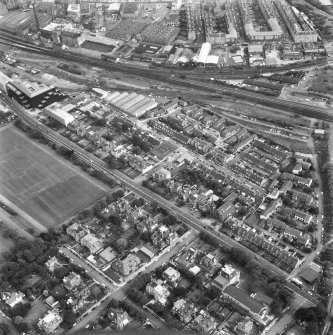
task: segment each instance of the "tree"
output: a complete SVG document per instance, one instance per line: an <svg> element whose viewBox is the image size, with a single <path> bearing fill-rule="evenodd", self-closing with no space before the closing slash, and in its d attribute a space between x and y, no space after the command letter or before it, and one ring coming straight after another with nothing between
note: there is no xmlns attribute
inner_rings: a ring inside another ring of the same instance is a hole
<svg viewBox="0 0 333 335"><path fill-rule="evenodd" d="M157 302L155 303L150 306L151 308L156 314L161 315L162 315L165 309L165 307L159 302Z"/></svg>
<svg viewBox="0 0 333 335"><path fill-rule="evenodd" d="M9 325L3 322L0 322L0 335L9 335L10 333L10 329Z"/></svg>
<svg viewBox="0 0 333 335"><path fill-rule="evenodd" d="M63 329L67 329L71 328L76 321L76 316L72 309L70 308L68 308L64 310L63 318L63 322L61 323L61 327L65 328Z"/></svg>
<svg viewBox="0 0 333 335"><path fill-rule="evenodd" d="M174 289L173 293L174 291L175 296L180 297L178 298L182 298L186 296L187 295L187 291L184 287L180 286L178 286Z"/></svg>
<svg viewBox="0 0 333 335"><path fill-rule="evenodd" d="M20 303L19 303L14 306L12 311L14 316L20 316L24 317L28 312L30 310L31 304L29 303L24 303L26 304Z"/></svg>
<svg viewBox="0 0 333 335"><path fill-rule="evenodd" d="M109 222L113 224L119 226L122 222L122 220L118 215L112 214L109 217Z"/></svg>
<svg viewBox="0 0 333 335"><path fill-rule="evenodd" d="M271 313L277 316L279 316L282 312L283 308L282 303L280 299L274 299L270 306L271 310Z"/></svg>
<svg viewBox="0 0 333 335"><path fill-rule="evenodd" d="M210 287L207 292L207 296L211 299L213 300L221 296L221 290L217 287L213 285L213 286Z"/></svg>
<svg viewBox="0 0 333 335"><path fill-rule="evenodd" d="M23 333L27 333L29 331L29 327L28 323L27 323L23 321L23 322L16 324L16 327L19 332Z"/></svg>
<svg viewBox="0 0 333 335"><path fill-rule="evenodd" d="M70 270L66 267L63 266L58 268L54 270L54 276L59 279L62 279L69 274Z"/></svg>

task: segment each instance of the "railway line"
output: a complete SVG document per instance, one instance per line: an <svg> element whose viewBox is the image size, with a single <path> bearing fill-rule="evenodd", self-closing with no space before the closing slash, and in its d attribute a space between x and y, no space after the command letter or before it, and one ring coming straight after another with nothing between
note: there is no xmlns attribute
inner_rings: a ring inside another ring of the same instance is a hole
<svg viewBox="0 0 333 335"><path fill-rule="evenodd" d="M36 46L26 42L19 41L15 38L13 42L10 37L0 36L0 43L10 46L14 46L31 52L35 52L39 54L73 62L83 63L91 66L98 67L113 72L120 72L125 73L131 76L142 78L163 84L168 84L174 87L179 87L180 90L185 89L195 92L212 95L217 98L225 96L231 97L237 99L249 101L263 105L280 109L307 117L320 119L324 121L333 122L333 113L327 109L290 101L283 100L254 92L250 92L246 90L222 83L215 83L196 80L181 79L166 72L157 72L150 69L137 68L119 63L115 63L82 55L56 50L51 50L47 48Z"/></svg>
<svg viewBox="0 0 333 335"><path fill-rule="evenodd" d="M233 78L246 79L246 78L266 73L275 72L273 73L285 72L292 69L301 69L317 65L319 66L327 63L325 59L320 59L312 61L305 63L298 63L282 66L278 68L272 68L268 67L262 68L247 68L243 69L225 68L221 68L217 71L201 70L195 72L190 70L186 71L178 68L168 68L152 64L151 63L151 68L154 72L168 74L172 73L176 75L187 75L194 78L208 78L212 76L216 77L220 77L224 79ZM33 44L27 41L24 41L20 38L14 33L12 33L7 30L0 28L1 36L0 38L9 42L15 41L24 45L28 46L32 46ZM130 68L135 68L135 65L117 63L118 65L123 67ZM38 46L38 48L50 51L50 48L42 47ZM89 58L86 55L85 58ZM95 58L92 59L96 60Z"/></svg>

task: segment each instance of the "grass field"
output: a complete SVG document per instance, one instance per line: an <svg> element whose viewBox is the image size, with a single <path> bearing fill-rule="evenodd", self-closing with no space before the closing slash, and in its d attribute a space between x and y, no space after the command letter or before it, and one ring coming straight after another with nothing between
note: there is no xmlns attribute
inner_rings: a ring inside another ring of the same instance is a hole
<svg viewBox="0 0 333 335"><path fill-rule="evenodd" d="M59 160L57 158L56 154L53 155L42 149L15 128L10 127L0 131L0 190L1 194L47 228L66 220L77 212L85 208L103 195L105 191L82 176Z"/></svg>
<svg viewBox="0 0 333 335"><path fill-rule="evenodd" d="M331 66L325 66L325 67L321 69L313 79L310 85L308 90L311 91L327 94L333 94L333 67Z"/></svg>

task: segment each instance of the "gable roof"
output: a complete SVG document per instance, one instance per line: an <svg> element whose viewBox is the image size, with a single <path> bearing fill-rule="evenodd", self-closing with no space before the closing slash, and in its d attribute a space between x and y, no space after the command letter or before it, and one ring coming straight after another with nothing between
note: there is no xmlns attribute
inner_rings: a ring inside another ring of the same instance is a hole
<svg viewBox="0 0 333 335"><path fill-rule="evenodd" d="M233 285L229 285L224 289L224 293L226 294L240 303L240 305L244 306L248 309L253 313L256 314L260 314L264 308L264 305L257 301L245 292Z"/></svg>

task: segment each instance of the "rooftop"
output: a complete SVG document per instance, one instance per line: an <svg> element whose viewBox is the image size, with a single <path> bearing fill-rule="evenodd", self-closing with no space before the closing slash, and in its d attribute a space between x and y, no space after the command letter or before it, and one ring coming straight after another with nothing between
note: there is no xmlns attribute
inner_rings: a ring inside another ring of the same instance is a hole
<svg viewBox="0 0 333 335"><path fill-rule="evenodd" d="M18 89L29 97L32 98L37 96L48 91L54 87L52 87L48 86L41 83L21 80L19 81L13 81L12 84Z"/></svg>
<svg viewBox="0 0 333 335"><path fill-rule="evenodd" d="M259 314L263 311L264 306L249 295L248 294L237 287L233 285L229 285L224 289L224 293L226 294L237 301L248 309L253 313L255 314Z"/></svg>

